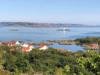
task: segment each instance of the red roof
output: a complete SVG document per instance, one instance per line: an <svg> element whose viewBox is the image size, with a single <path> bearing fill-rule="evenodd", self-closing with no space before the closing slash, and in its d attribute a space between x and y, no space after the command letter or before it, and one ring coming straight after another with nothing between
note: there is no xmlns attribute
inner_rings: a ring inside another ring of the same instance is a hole
<svg viewBox="0 0 100 75"><path fill-rule="evenodd" d="M40 48L46 46L46 44L40 44Z"/></svg>
<svg viewBox="0 0 100 75"><path fill-rule="evenodd" d="M91 49L99 49L99 48L98 44L90 44L89 47L90 45Z"/></svg>
<svg viewBox="0 0 100 75"><path fill-rule="evenodd" d="M2 42L2 45L11 46L15 46L16 45L16 41L11 41L9 42Z"/></svg>
<svg viewBox="0 0 100 75"><path fill-rule="evenodd" d="M29 52L30 51L30 47L33 45L28 45L28 47L22 47L22 51L25 52Z"/></svg>

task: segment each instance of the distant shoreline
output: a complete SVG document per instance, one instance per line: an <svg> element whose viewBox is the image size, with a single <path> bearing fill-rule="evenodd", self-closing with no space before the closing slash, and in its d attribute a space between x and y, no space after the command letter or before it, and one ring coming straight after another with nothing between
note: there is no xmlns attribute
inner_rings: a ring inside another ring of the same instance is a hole
<svg viewBox="0 0 100 75"><path fill-rule="evenodd" d="M55 28L68 27L68 28L71 27L100 27L99 25L95 25L89 26L91 25L78 24L74 24L60 23L36 23L32 22L34 23L30 22L0 22L0 27L11 27L9 26L17 27L15 26L20 27L26 27L39 28Z"/></svg>

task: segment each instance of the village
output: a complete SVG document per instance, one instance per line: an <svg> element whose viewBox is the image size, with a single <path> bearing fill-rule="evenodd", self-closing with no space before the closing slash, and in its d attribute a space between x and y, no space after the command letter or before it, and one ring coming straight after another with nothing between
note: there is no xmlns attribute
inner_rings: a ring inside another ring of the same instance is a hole
<svg viewBox="0 0 100 75"><path fill-rule="evenodd" d="M34 49L43 50L44 51L48 49L50 47L48 46L55 43L50 41L48 42L50 43L47 43L43 42L38 44L31 42L15 41L13 39L12 41L8 41L0 42L0 46L6 46L11 47L15 47L19 49L23 52L27 53L33 50ZM85 43L80 46L84 47L84 49L91 50L99 50L99 46L98 43L93 43L87 44ZM62 48L55 48L59 51L64 51L64 49ZM78 44L74 41L72 41L70 45L74 44ZM68 43L64 45L68 45L69 42L66 42ZM11 49L11 51L14 51L14 49ZM60 43L63 43L61 40ZM73 42L75 43L72 43ZM59 44L59 43L58 42L58 44ZM70 51L70 50L69 49L69 51Z"/></svg>
<svg viewBox="0 0 100 75"><path fill-rule="evenodd" d="M31 43L24 42L20 41L9 41L5 42L0 42L0 46L5 46L12 47L16 47L20 48L22 52L26 52L27 53L31 51L33 50L31 49L36 49L36 48L40 50L47 50L48 48L48 46L46 44L42 43L38 45L34 45Z"/></svg>

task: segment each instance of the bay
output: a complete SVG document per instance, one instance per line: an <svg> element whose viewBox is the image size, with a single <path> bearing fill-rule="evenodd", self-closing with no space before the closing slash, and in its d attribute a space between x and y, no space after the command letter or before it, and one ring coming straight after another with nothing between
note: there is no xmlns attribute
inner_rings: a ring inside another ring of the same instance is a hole
<svg viewBox="0 0 100 75"><path fill-rule="evenodd" d="M56 40L69 39L73 39L87 37L100 37L100 28L98 27L73 27L67 28L66 26L66 28L70 30L68 31L58 31L58 29L64 29L62 28L38 28L22 27L4 27L0 28L0 41L4 41L17 40L15 41L19 40L24 41L29 41L40 42L48 40ZM61 47L65 49L69 49L75 51L77 50L75 49L79 50L83 50L83 47L72 45L73 46L66 45L62 46L64 45L60 46L62 45L54 45L50 47L58 48Z"/></svg>

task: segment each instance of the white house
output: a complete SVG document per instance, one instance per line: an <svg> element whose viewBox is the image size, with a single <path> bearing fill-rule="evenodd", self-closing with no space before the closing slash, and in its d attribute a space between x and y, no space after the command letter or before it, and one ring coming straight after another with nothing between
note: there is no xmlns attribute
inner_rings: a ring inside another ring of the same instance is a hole
<svg viewBox="0 0 100 75"><path fill-rule="evenodd" d="M16 41L16 45L20 45L22 44L18 41Z"/></svg>
<svg viewBox="0 0 100 75"><path fill-rule="evenodd" d="M39 50L47 50L48 48L48 46L43 44L41 45L40 46Z"/></svg>
<svg viewBox="0 0 100 75"><path fill-rule="evenodd" d="M29 44L23 44L22 47L22 51L25 52L29 52L35 47L33 45Z"/></svg>

